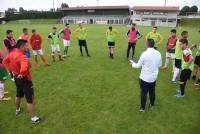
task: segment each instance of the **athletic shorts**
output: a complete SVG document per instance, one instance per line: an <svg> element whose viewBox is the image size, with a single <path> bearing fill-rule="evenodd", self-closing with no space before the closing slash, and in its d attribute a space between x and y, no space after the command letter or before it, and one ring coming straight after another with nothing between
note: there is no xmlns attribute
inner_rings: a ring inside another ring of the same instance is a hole
<svg viewBox="0 0 200 134"><path fill-rule="evenodd" d="M80 46L86 46L87 44L86 40L80 40L78 41L79 45Z"/></svg>
<svg viewBox="0 0 200 134"><path fill-rule="evenodd" d="M167 58L175 59L176 55L175 57L175 53L172 53L166 52L166 58Z"/></svg>
<svg viewBox="0 0 200 134"><path fill-rule="evenodd" d="M39 55L43 55L43 53L42 49L38 50L32 50L33 52L34 57L35 56Z"/></svg>
<svg viewBox="0 0 200 134"><path fill-rule="evenodd" d="M175 67L181 69L182 65L182 60L178 59L175 59Z"/></svg>
<svg viewBox="0 0 200 134"><path fill-rule="evenodd" d="M128 45L131 46L135 46L137 44L135 43L128 42Z"/></svg>
<svg viewBox="0 0 200 134"><path fill-rule="evenodd" d="M63 39L64 48L65 47L69 47L70 45L70 40L67 40Z"/></svg>
<svg viewBox="0 0 200 134"><path fill-rule="evenodd" d="M180 80L181 82L185 82L190 79L192 72L190 69L184 69L183 71L182 69L180 76Z"/></svg>
<svg viewBox="0 0 200 134"><path fill-rule="evenodd" d="M111 48L115 48L115 42L108 42L108 47Z"/></svg>
<svg viewBox="0 0 200 134"><path fill-rule="evenodd" d="M52 53L59 52L60 52L60 46L58 45L53 45L51 46L52 48Z"/></svg>
<svg viewBox="0 0 200 134"><path fill-rule="evenodd" d="M23 97L25 96L27 103L31 103L33 102L34 92L32 81L28 80L25 78L20 79L16 77L14 77L15 79L16 89L17 87L16 93L16 97L24 98Z"/></svg>
<svg viewBox="0 0 200 134"><path fill-rule="evenodd" d="M200 56L196 56L195 59L194 63L196 63L194 64L200 67Z"/></svg>

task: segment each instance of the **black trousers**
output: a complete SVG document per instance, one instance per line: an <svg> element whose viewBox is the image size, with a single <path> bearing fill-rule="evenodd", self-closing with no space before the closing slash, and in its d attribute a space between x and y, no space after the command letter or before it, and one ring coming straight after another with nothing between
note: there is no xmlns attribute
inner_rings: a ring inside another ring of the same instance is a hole
<svg viewBox="0 0 200 134"><path fill-rule="evenodd" d="M83 55L82 47L85 47L86 54L89 55L88 48L87 49L87 44L86 40L80 40L78 41L79 43L81 55Z"/></svg>
<svg viewBox="0 0 200 134"><path fill-rule="evenodd" d="M150 102L151 106L154 106L155 98L155 90L156 82L150 83L144 81L140 79L141 96L141 106L140 108L144 110L145 110L146 103L147 99L147 94L149 93Z"/></svg>
<svg viewBox="0 0 200 134"><path fill-rule="evenodd" d="M127 58L129 58L129 56L131 48L132 48L132 59L135 53L135 47L136 43L128 43L127 54Z"/></svg>

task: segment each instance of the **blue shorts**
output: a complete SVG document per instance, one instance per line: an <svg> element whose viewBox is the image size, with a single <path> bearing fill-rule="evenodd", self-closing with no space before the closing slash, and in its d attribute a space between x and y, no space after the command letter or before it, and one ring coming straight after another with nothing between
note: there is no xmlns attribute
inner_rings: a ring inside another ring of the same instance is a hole
<svg viewBox="0 0 200 134"><path fill-rule="evenodd" d="M30 58L31 56L30 51L25 51L25 54L27 58Z"/></svg>

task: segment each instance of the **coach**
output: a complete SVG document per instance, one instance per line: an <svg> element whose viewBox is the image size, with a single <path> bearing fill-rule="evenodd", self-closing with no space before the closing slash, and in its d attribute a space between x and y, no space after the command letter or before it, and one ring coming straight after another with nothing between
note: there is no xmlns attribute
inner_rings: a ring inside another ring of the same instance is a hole
<svg viewBox="0 0 200 134"><path fill-rule="evenodd" d="M145 112L145 108L147 99L147 94L149 93L150 102L151 110L153 110L155 98L155 91L156 81L159 71L160 66L161 68L162 62L161 54L156 50L154 48L155 43L153 39L147 39L147 42L146 47L147 47L146 51L144 51L139 60L138 63L133 62L135 61L130 61L133 68L142 68L140 76L140 80L141 96L141 101L140 112Z"/></svg>

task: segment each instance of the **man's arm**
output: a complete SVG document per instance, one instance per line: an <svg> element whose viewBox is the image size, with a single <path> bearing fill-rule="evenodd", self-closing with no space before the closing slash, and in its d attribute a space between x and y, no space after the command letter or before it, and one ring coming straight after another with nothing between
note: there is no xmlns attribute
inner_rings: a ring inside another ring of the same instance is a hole
<svg viewBox="0 0 200 134"><path fill-rule="evenodd" d="M128 30L126 34L127 36L128 37L130 33L130 30Z"/></svg>
<svg viewBox="0 0 200 134"><path fill-rule="evenodd" d="M10 71L10 65L9 67L10 61L8 56L6 56L3 60L2 62L5 68L9 71Z"/></svg>
<svg viewBox="0 0 200 134"><path fill-rule="evenodd" d="M158 34L159 38L159 40L158 44L161 44L162 43L164 39L162 35L160 34Z"/></svg>
<svg viewBox="0 0 200 134"><path fill-rule="evenodd" d="M192 64L193 60L193 56L191 55L190 55L188 63L188 65L183 68L188 69L191 64Z"/></svg>
<svg viewBox="0 0 200 134"><path fill-rule="evenodd" d="M136 32L137 35L138 40L139 39L143 37L143 36L137 29L137 34Z"/></svg>
<svg viewBox="0 0 200 134"><path fill-rule="evenodd" d="M132 68L141 68L144 61L144 59L143 54L142 54L138 62L138 63L133 62L135 61L131 61Z"/></svg>
<svg viewBox="0 0 200 134"><path fill-rule="evenodd" d="M15 48L15 46L12 46L8 40L4 40L4 43L7 49L10 49L8 50Z"/></svg>
<svg viewBox="0 0 200 134"><path fill-rule="evenodd" d="M20 71L19 75L21 76L23 76L28 72L26 71L30 71L28 70L29 68L29 64L30 66L28 58L24 55L23 55L19 58L20 62L20 68L21 66Z"/></svg>
<svg viewBox="0 0 200 134"><path fill-rule="evenodd" d="M145 38L146 40L150 38L150 31L146 36Z"/></svg>

